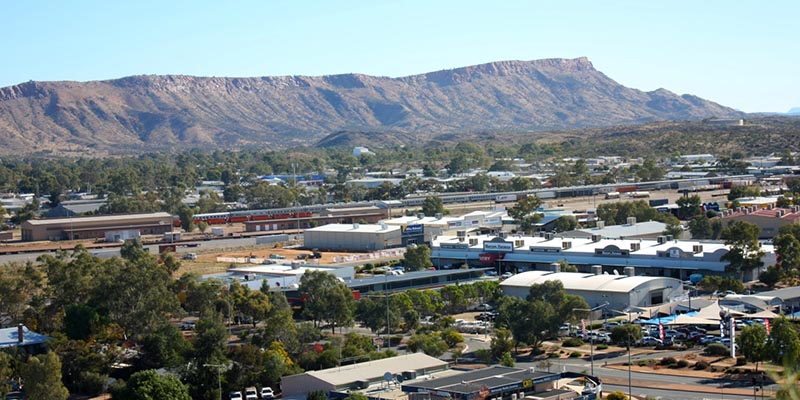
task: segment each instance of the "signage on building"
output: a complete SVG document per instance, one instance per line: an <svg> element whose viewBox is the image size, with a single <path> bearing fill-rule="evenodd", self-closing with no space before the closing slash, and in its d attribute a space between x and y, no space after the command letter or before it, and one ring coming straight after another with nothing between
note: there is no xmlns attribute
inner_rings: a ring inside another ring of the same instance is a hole
<svg viewBox="0 0 800 400"><path fill-rule="evenodd" d="M505 253L484 253L479 255L479 259L481 263L490 265L494 263L496 260L503 259Z"/></svg>
<svg viewBox="0 0 800 400"><path fill-rule="evenodd" d="M506 241L500 242L489 241L484 243L484 251L491 252L513 252L514 247L512 242L504 242Z"/></svg>
<svg viewBox="0 0 800 400"><path fill-rule="evenodd" d="M424 226L421 224L416 224L412 225L404 225L401 227L401 231L403 236L410 236L423 235L424 231Z"/></svg>
<svg viewBox="0 0 800 400"><path fill-rule="evenodd" d="M443 249L465 249L469 248L469 244L467 243L440 243L439 247Z"/></svg>
<svg viewBox="0 0 800 400"><path fill-rule="evenodd" d="M623 256L627 257L630 253L630 251L626 249L620 249L616 246L612 245L601 249L595 249L595 255L608 256Z"/></svg>
<svg viewBox="0 0 800 400"><path fill-rule="evenodd" d="M449 221L448 223L448 227L449 229L458 228L463 226L463 221L459 220L455 221Z"/></svg>
<svg viewBox="0 0 800 400"><path fill-rule="evenodd" d="M561 248L553 247L542 247L530 246L529 249L531 252L544 253L559 253L563 250Z"/></svg>

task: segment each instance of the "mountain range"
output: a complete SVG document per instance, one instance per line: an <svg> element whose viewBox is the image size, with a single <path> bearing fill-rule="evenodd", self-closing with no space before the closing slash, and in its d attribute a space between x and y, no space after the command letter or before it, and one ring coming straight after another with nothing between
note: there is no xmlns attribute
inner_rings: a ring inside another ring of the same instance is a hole
<svg viewBox="0 0 800 400"><path fill-rule="evenodd" d="M510 132L535 137L536 132L610 126L669 120L696 120L712 117L742 117L741 112L692 95L677 95L664 89L647 92L625 87L594 68L587 58L496 62L397 78L350 74L314 77L292 76L246 78L197 77L178 75L151 75L92 82L28 82L0 89L0 143L5 154L50 153L65 155L103 155L192 148L230 148L257 146L272 149L328 143L344 132L377 132L382 137L395 136L400 143L423 143L429 140L457 139L459 133Z"/></svg>

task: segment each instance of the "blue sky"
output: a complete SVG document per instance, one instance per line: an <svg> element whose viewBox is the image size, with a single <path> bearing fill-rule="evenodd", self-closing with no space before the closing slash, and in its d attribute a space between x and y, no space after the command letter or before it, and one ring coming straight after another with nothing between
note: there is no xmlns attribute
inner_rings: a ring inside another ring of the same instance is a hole
<svg viewBox="0 0 800 400"><path fill-rule="evenodd" d="M218 1L4 1L1 45L0 88L30 80L97 80L144 74L180 74L210 76L320 75L352 72L395 77L501 60L589 57L597 69L626 86L650 91L662 87L680 94L690 93L745 111L783 111L800 106L800 42L800 1L679 1L465 1Z"/></svg>

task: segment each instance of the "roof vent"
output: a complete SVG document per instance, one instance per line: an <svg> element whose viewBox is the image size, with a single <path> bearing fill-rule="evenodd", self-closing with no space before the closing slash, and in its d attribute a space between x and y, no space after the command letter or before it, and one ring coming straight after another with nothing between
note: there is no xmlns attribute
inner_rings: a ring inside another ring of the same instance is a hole
<svg viewBox="0 0 800 400"><path fill-rule="evenodd" d="M352 228L354 229L358 229L360 228L360 224L356 223L353 223Z"/></svg>
<svg viewBox="0 0 800 400"><path fill-rule="evenodd" d="M637 221L636 217L628 217L627 220L627 225L636 225Z"/></svg>
<svg viewBox="0 0 800 400"><path fill-rule="evenodd" d="M603 229L605 226L605 222L603 221L597 221L596 223L596 227L599 229Z"/></svg>

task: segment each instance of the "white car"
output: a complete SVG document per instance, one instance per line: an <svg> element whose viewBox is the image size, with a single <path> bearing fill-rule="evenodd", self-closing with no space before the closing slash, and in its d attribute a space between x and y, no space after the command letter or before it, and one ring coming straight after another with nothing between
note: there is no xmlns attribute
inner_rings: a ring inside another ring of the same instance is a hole
<svg viewBox="0 0 800 400"><path fill-rule="evenodd" d="M493 307L491 305L487 304L482 304L478 306L477 306L475 310L478 311L492 311L493 309Z"/></svg>
<svg viewBox="0 0 800 400"><path fill-rule="evenodd" d="M234 391L229 393L229 399L232 400L243 400L242 393L238 391Z"/></svg>
<svg viewBox="0 0 800 400"><path fill-rule="evenodd" d="M245 399L248 400L258 400L258 395L255 387L249 387L245 389Z"/></svg>
<svg viewBox="0 0 800 400"><path fill-rule="evenodd" d="M274 395L274 393L271 387L262 387L261 390L261 399L273 399Z"/></svg>

